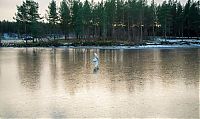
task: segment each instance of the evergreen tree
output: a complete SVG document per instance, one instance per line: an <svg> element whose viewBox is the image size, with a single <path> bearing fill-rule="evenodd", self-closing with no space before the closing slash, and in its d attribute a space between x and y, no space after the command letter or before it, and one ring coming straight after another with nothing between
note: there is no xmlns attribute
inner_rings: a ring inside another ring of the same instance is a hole
<svg viewBox="0 0 200 119"><path fill-rule="evenodd" d="M71 16L70 15L70 10L66 0L63 0L60 5L60 10L59 11L60 15L59 13L60 17L60 22L62 30L65 35L65 38L66 40L69 33Z"/></svg>
<svg viewBox="0 0 200 119"><path fill-rule="evenodd" d="M91 22L94 28L93 29L94 32L93 33L94 37L96 35L98 35L99 38L102 39L100 38L104 39L106 38L107 30L107 13L105 12L104 5L103 1L102 0L99 4L99 2L95 5L93 6L92 13L92 22Z"/></svg>
<svg viewBox="0 0 200 119"><path fill-rule="evenodd" d="M159 7L158 12L158 19L161 25L162 31L163 29L164 36L166 39L167 33L170 34L169 32L170 30L169 31L171 23L172 19L171 21L170 6L170 1L168 4L165 0L162 4L163 5Z"/></svg>
<svg viewBox="0 0 200 119"><path fill-rule="evenodd" d="M156 5L154 0L151 1L151 6L150 6L148 11L149 13L148 17L149 15L148 19L145 20L149 21L150 25L149 23L150 26L150 30L152 27L152 34L154 38L155 36L155 31L157 23L157 19L156 12L157 14L156 9ZM149 34L147 35L152 35L150 34Z"/></svg>
<svg viewBox="0 0 200 119"><path fill-rule="evenodd" d="M199 23L200 22L198 8L198 4L194 2L191 4L191 6L189 11L189 15L187 16L189 16L188 20L190 24L188 30L189 28L189 34L190 32L189 36L197 36L198 35Z"/></svg>
<svg viewBox="0 0 200 119"><path fill-rule="evenodd" d="M83 22L82 7L82 3L78 1L74 0L72 4L72 9L71 7L72 11L72 24L74 31L76 35L76 38L79 39L81 38L83 30Z"/></svg>
<svg viewBox="0 0 200 119"><path fill-rule="evenodd" d="M17 6L17 12L14 19L18 22L23 23L24 25L24 33L27 34L27 26L29 26L29 31L33 37L38 37L38 33L40 32L37 26L39 20L41 19L38 12L39 4L32 0L27 0L22 2L24 3L20 6ZM34 43L34 38L33 41ZM26 42L27 44L27 39Z"/></svg>
<svg viewBox="0 0 200 119"><path fill-rule="evenodd" d="M192 1L188 0L184 8L183 13L183 18L184 22L183 20L184 24L184 33L188 38L190 33L188 32L190 32L191 22L189 18L190 10L191 2Z"/></svg>
<svg viewBox="0 0 200 119"><path fill-rule="evenodd" d="M125 28L124 30L125 23L124 18L125 20L124 16L125 17L124 11L125 12L124 8L124 4L122 0L117 0L116 3L116 9L115 24L115 35L117 39L122 39L124 36L124 32Z"/></svg>
<svg viewBox="0 0 200 119"><path fill-rule="evenodd" d="M180 1L177 5L177 10L176 14L175 23L176 24L175 27L176 28L174 32L175 32L176 36L180 36L178 37L182 36L183 38L183 9L180 3Z"/></svg>
<svg viewBox="0 0 200 119"><path fill-rule="evenodd" d="M97 38L102 39L126 39L131 40L135 42L141 41L147 36L152 36L160 35L165 37L168 36L200 36L200 2L188 0L186 4L182 6L179 2L172 0L164 1L161 5L157 6L154 0L152 0L151 5L147 5L147 0L107 0L96 3L92 1L90 2L87 0L84 1L76 0L69 1L63 0L60 5L59 11L58 13L55 0L51 1L48 7L48 16L47 20L52 28L49 28L48 24L44 23L40 23L39 20L41 19L38 13L38 4L32 0L24 0L21 6L17 6L17 12L14 19L18 22L14 25L16 25L18 29L10 27L14 24L10 22L1 22L1 32L7 31L12 32L16 32L21 33L30 34L34 36L39 36L44 33L48 34L49 32L53 33L55 39L55 31L62 31L62 34L65 34L65 40L70 32L75 35L77 39L86 38L91 38L91 35L93 35L93 39ZM161 27L156 27L159 25Z"/></svg>
<svg viewBox="0 0 200 119"><path fill-rule="evenodd" d="M47 10L48 16L47 21L48 19L49 23L53 30L53 35L55 41L56 26L56 23L57 25L59 18L58 20L59 17L58 16L56 2L55 0L52 0L49 5L48 8L48 12Z"/></svg>
<svg viewBox="0 0 200 119"><path fill-rule="evenodd" d="M86 0L84 3L82 10L84 11L82 11L83 19L83 32L85 36L87 36L88 39L89 35L89 27L91 26L92 14L90 3L89 4L88 0Z"/></svg>
<svg viewBox="0 0 200 119"><path fill-rule="evenodd" d="M116 12L116 7L115 0L109 0L105 2L105 6L103 7L105 7L105 11L107 15L107 38L113 38L114 28L114 23Z"/></svg>
<svg viewBox="0 0 200 119"><path fill-rule="evenodd" d="M28 16L28 12L26 4L26 1L23 1L23 4L19 6L17 6L17 13L15 15L14 19L18 22L22 23L24 27L24 29L23 33L26 33L27 31Z"/></svg>

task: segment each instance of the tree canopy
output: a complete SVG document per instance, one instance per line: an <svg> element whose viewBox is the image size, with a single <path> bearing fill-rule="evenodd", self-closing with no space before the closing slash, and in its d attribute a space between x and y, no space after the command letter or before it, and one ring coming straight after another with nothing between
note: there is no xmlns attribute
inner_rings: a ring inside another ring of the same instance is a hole
<svg viewBox="0 0 200 119"><path fill-rule="evenodd" d="M38 3L31 0L24 0L21 6L17 6L17 12L14 18L18 24L16 28L9 28L12 29L19 29L17 30L9 30L12 31L17 31L20 33L26 33L33 34L33 30L31 30L30 24L42 24L43 33L46 34L63 34L67 37L69 37L69 34L79 39L112 39L131 40L135 42L140 42L142 40L151 36L161 36L165 37L170 36L180 37L184 36L200 36L200 2L188 0L186 4L184 5L177 1L171 0L165 1L161 4L157 4L152 0L151 4L147 4L147 0L107 0L95 3L95 2L86 0L82 2L83 1L77 0L62 0L58 7L55 0L51 1L47 9L47 20L49 24L40 21L41 18L38 12L39 7ZM1 25L1 32L9 32L5 25L9 25L2 21L0 25ZM39 29L35 25L34 29ZM23 28L24 26L24 30L20 30ZM54 26L52 30L52 25Z"/></svg>

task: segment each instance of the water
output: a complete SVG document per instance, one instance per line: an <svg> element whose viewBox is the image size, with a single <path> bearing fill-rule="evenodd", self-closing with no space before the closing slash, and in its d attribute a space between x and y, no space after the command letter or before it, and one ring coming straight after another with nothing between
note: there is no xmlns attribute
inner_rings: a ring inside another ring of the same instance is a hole
<svg viewBox="0 0 200 119"><path fill-rule="evenodd" d="M129 50L109 50L87 49L68 49L60 48L56 49L48 48L0 48L0 117L14 117L18 118L25 117L55 118L68 117L76 118L85 117L89 118L98 117L107 117L116 118L114 117L128 118L132 117L141 118L199 118L199 99L200 49L151 49ZM97 72L93 70L92 58L95 51L99 54L100 62L100 68Z"/></svg>

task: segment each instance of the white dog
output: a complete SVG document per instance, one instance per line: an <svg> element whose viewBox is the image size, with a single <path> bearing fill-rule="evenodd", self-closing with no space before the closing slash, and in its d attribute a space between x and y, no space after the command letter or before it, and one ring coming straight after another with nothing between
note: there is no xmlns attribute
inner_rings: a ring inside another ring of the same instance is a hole
<svg viewBox="0 0 200 119"><path fill-rule="evenodd" d="M94 55L93 61L95 69L99 69L99 58L97 54L95 52Z"/></svg>

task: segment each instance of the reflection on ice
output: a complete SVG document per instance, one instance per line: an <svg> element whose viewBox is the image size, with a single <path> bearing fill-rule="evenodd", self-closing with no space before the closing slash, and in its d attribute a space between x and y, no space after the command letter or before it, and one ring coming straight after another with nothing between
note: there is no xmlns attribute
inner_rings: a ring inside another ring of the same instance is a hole
<svg viewBox="0 0 200 119"><path fill-rule="evenodd" d="M127 50L123 49L119 50L81 49L72 49L30 48L22 48L16 49L2 48L0 51L0 117L30 117L34 118L39 117L51 118L72 117L76 118L81 117L95 118L96 117L116 117L161 118L198 118L199 108L199 71L200 49L153 49ZM94 71L94 66L91 60L94 56L94 52L98 54L100 70Z"/></svg>

